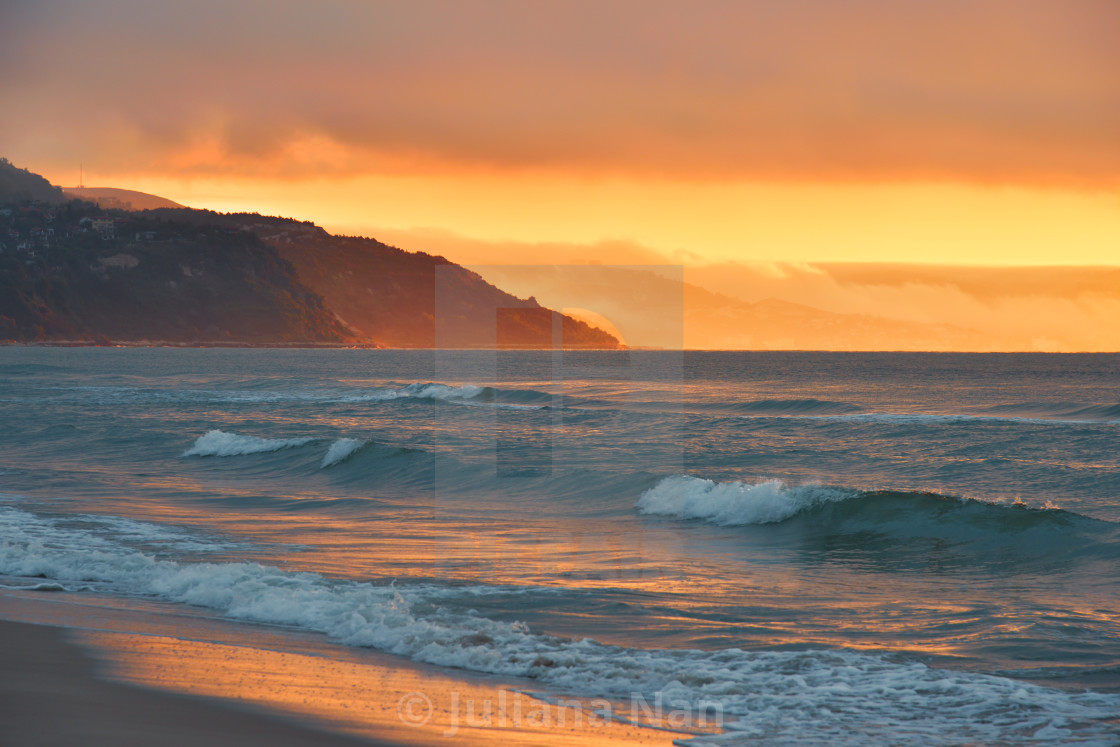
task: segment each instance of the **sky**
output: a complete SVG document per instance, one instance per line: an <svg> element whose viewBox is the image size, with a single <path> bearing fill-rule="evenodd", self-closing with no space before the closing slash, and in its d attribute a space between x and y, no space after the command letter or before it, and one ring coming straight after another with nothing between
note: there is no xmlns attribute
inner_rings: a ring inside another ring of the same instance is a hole
<svg viewBox="0 0 1120 747"><path fill-rule="evenodd" d="M1114 0L689 0L411 0L407 3L370 0L194 0L190 3L152 3L135 0L0 0L0 154L64 187L83 183L148 191L195 207L256 211L315 221L332 231L384 237L405 248L441 252L464 263L599 262L747 267L851 262L960 266L1120 266L1120 4Z"/></svg>

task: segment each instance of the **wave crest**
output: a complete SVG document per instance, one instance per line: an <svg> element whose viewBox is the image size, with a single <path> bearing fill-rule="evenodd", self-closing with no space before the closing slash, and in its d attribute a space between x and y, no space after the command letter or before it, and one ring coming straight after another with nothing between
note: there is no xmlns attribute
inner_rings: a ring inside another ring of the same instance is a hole
<svg viewBox="0 0 1120 747"><path fill-rule="evenodd" d="M825 503L854 497L857 492L815 485L788 487L780 480L770 480L754 484L736 481L719 483L706 479L683 475L677 475L663 480L642 494L636 505L641 513L674 516L685 519L700 519L724 526L777 523L783 521L808 508Z"/></svg>
<svg viewBox="0 0 1120 747"><path fill-rule="evenodd" d="M1120 403L1106 404L1090 404L1074 402L1024 402L999 405L988 408L985 412L997 415L1061 419L1087 422L1098 421L1113 421L1120 420Z"/></svg>
<svg viewBox="0 0 1120 747"><path fill-rule="evenodd" d="M311 437L279 439L267 439L230 433L219 430L212 430L196 439L191 448L184 452L181 456L214 456L225 457L270 452L301 446L315 440Z"/></svg>
<svg viewBox="0 0 1120 747"><path fill-rule="evenodd" d="M326 468L340 463L346 460L369 443L368 441L349 438L340 438L333 442L324 456L321 464L321 468Z"/></svg>
<svg viewBox="0 0 1120 747"><path fill-rule="evenodd" d="M814 485L789 486L776 479L754 484L734 481L722 483L681 475L665 478L641 495L635 506L642 513L702 521L722 526L767 526L767 536L784 547L795 546L801 556L857 562L881 572L922 568L933 562L946 571L1020 574L1066 572L1079 564L1103 558L1116 559L1120 550L1120 525L1062 509L1048 502L1042 506L1030 506L1018 500L988 500L926 492L879 490L870 491Z"/></svg>

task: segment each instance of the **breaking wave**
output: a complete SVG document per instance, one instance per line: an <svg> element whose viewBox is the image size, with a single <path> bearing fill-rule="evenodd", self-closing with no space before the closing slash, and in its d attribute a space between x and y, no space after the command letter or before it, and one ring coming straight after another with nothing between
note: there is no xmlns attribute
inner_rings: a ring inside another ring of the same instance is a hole
<svg viewBox="0 0 1120 747"><path fill-rule="evenodd" d="M42 585L67 584L200 606L239 620L288 625L325 634L347 645L370 647L436 665L534 680L551 691L624 701L637 695L676 708L723 714L724 734L697 736L697 743L821 744L850 745L1065 742L1104 744L1120 702L1118 694L1071 693L996 676L929 668L923 664L852 651L778 651L638 649L536 633L523 623L492 620L468 609L443 605L447 588L430 585L402 587L332 579L313 573L298 573L249 562L219 563L163 560L120 543L110 535L63 526L60 520L0 507L0 573Z"/></svg>
<svg viewBox="0 0 1120 747"><path fill-rule="evenodd" d="M676 475L663 479L642 494L635 505L641 514L672 516L682 519L700 520L724 526L738 526L781 523L799 515L828 513L832 519L865 515L893 520L902 515L963 520L989 521L1010 528L1022 528L1038 525L1082 523L1112 527L1112 523L1065 511L1050 503L1040 506L1029 506L1018 500L990 500L942 495L934 493L881 490L864 491L851 488L812 484L790 485L775 479L752 483L740 481L720 482L688 475Z"/></svg>
<svg viewBox="0 0 1120 747"><path fill-rule="evenodd" d="M323 469L340 463L346 460L369 443L368 441L349 438L340 438L332 443L323 458L321 465Z"/></svg>
<svg viewBox="0 0 1120 747"><path fill-rule="evenodd" d="M769 524L783 521L808 508L825 502L843 500L859 494L854 491L811 485L788 487L780 480L771 480L752 484L736 481L720 483L683 474L666 478L642 494L636 505L641 513L674 516L684 519L698 519L721 525Z"/></svg>
<svg viewBox="0 0 1120 747"><path fill-rule="evenodd" d="M212 456L225 457L270 452L306 445L315 439L309 437L281 439L267 439L230 433L219 430L212 430L196 439L191 448L184 452L181 456Z"/></svg>
<svg viewBox="0 0 1120 747"><path fill-rule="evenodd" d="M935 563L941 568L965 574L982 573L1020 574L1066 572L1079 564L1097 560L1120 561L1120 528L1114 523L1067 511L1050 504L1034 508L1017 501L964 498L925 492L871 491L815 485L788 485L775 479L756 483L732 481L722 483L691 476L667 477L640 495L635 507L640 513L727 526L769 528L766 535L777 551L797 551L800 557L854 562L876 572L908 571Z"/></svg>

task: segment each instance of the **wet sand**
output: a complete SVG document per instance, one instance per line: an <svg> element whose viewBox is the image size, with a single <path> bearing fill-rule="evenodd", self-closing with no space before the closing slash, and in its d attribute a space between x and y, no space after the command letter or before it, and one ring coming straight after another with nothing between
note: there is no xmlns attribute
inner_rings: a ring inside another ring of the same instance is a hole
<svg viewBox="0 0 1120 747"><path fill-rule="evenodd" d="M519 691L527 684L499 678L471 676L367 650L335 646L318 635L227 622L156 604L119 608L106 596L0 590L0 741L5 747L140 746L291 747L381 745L489 745L565 747L666 747L687 735L678 730L627 723L582 707L547 703Z"/></svg>
<svg viewBox="0 0 1120 747"><path fill-rule="evenodd" d="M207 745L214 747L249 747L255 745L275 747L355 747L390 743L327 732L279 715L261 713L209 699L172 694L110 681L99 676L97 663L70 640L73 634L65 628L0 621L0 726L4 744L10 747L135 746L165 745L169 747Z"/></svg>

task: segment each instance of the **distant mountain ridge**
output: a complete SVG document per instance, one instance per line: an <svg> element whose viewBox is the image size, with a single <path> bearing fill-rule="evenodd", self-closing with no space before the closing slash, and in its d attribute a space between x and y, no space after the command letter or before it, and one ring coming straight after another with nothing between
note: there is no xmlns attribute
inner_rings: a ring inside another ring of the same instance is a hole
<svg viewBox="0 0 1120 747"><path fill-rule="evenodd" d="M95 190L119 204L131 194L160 201L165 207L141 210L110 209L66 196L45 179L4 161L0 165L0 340L30 341L169 342L188 344L355 344L402 347L620 347L608 333L500 290L477 275L441 257L401 250L370 239L332 236L314 224L253 214L224 214L171 206L177 203L127 190Z"/></svg>
<svg viewBox="0 0 1120 747"><path fill-rule="evenodd" d="M713 292L699 286L640 267L595 267L591 274L579 265L512 265L485 267L486 273L496 282L515 291L531 288L548 304L593 307L615 324L630 344L701 349L790 350L883 350L883 340L897 341L893 349L909 351L975 349L980 338L974 330L946 324L920 324L861 314L832 313L810 306L772 298L749 302Z"/></svg>
<svg viewBox="0 0 1120 747"><path fill-rule="evenodd" d="M77 187L67 188L63 187L62 191L66 196L91 202L103 208L130 211L138 211L162 208L182 208L186 206L165 198L134 190L98 187Z"/></svg>

